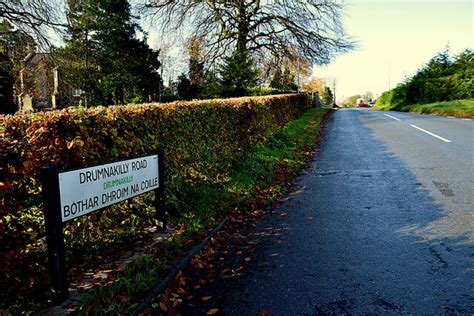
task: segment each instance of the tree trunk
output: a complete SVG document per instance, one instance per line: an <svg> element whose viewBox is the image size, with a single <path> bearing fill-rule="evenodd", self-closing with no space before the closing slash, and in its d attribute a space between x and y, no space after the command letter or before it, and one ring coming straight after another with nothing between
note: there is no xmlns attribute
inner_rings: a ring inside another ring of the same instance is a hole
<svg viewBox="0 0 474 316"><path fill-rule="evenodd" d="M238 3L238 31L237 46L237 50L241 52L246 52L247 50L247 45L249 30L249 21L247 15L246 7L245 4L245 0L240 0Z"/></svg>

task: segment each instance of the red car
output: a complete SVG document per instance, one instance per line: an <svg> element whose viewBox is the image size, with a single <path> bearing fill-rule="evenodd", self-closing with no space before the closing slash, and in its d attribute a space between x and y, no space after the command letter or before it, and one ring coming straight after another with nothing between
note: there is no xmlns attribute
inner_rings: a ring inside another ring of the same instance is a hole
<svg viewBox="0 0 474 316"><path fill-rule="evenodd" d="M365 101L363 98L358 98L356 102L356 106L360 108L361 107L369 107L369 106Z"/></svg>

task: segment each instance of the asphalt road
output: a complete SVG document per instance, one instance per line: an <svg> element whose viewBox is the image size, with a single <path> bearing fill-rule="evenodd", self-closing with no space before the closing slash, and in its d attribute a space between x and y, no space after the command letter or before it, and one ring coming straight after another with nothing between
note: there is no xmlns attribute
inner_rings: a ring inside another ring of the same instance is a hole
<svg viewBox="0 0 474 316"><path fill-rule="evenodd" d="M312 167L300 177L292 193L274 215L263 220L253 233L260 238L253 269L242 279L226 288L217 289L222 295L223 314L256 315L260 313L272 315L339 314L407 314L426 315L449 314L474 314L474 232L473 183L474 121L391 112L351 109L336 112L330 122L319 154L312 163Z"/></svg>

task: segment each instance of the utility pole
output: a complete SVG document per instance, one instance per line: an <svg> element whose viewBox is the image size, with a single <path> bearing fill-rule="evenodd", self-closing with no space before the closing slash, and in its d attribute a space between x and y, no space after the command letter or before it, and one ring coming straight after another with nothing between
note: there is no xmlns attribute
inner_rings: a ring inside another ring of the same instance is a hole
<svg viewBox="0 0 474 316"><path fill-rule="evenodd" d="M336 105L336 80L334 77L333 82L333 104Z"/></svg>
<svg viewBox="0 0 474 316"><path fill-rule="evenodd" d="M297 93L301 92L300 91L300 60L298 55L297 60Z"/></svg>

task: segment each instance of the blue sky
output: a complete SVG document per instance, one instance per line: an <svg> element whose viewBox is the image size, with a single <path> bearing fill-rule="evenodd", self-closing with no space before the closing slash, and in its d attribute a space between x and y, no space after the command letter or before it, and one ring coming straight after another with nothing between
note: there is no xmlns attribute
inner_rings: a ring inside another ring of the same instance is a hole
<svg viewBox="0 0 474 316"><path fill-rule="evenodd" d="M474 16L474 1L470 0L354 0L346 2L344 21L347 32L358 42L358 48L354 51L338 57L329 65L325 67L314 67L313 76L317 78L327 78L331 81L336 78L336 95L338 100L356 94L362 94L368 90L377 95L388 89L389 85L389 77L391 87L411 76L425 63L449 44L451 53L457 54L466 48L473 48L474 34L473 20Z"/></svg>

